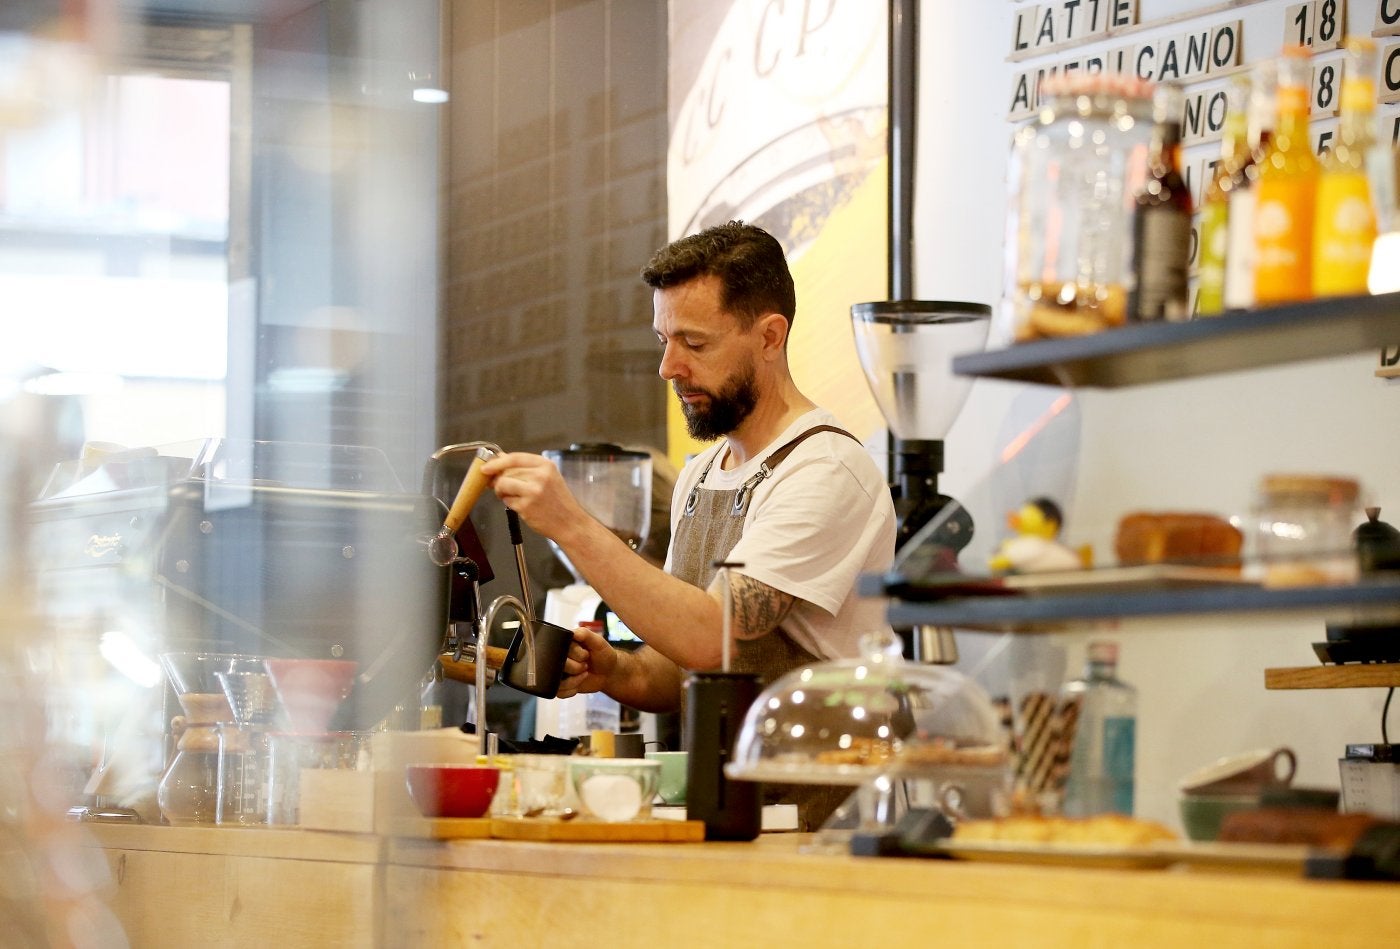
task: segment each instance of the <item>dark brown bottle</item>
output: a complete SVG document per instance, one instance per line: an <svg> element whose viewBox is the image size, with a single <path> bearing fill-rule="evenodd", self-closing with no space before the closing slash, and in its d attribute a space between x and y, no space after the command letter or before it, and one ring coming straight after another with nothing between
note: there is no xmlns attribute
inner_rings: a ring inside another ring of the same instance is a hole
<svg viewBox="0 0 1400 949"><path fill-rule="evenodd" d="M1154 127L1145 182L1134 195L1132 289L1129 296L1129 314L1131 319L1142 321L1157 320L1183 321L1189 319L1187 280L1192 206L1189 190L1181 173L1181 152L1183 93L1178 85L1166 83L1158 86L1154 98Z"/></svg>

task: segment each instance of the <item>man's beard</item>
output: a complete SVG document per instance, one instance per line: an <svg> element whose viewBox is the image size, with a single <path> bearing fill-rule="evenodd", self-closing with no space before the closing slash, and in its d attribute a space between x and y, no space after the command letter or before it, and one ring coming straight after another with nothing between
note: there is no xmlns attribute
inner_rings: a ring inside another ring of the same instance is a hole
<svg viewBox="0 0 1400 949"><path fill-rule="evenodd" d="M682 400L681 405L690 437L700 441L711 441L734 431L752 412L756 404L755 372L751 364L736 376L727 381L718 393L712 393L701 390L684 390L689 393L702 392L709 397L707 404L691 404ZM673 387L679 396L683 391L673 382Z"/></svg>

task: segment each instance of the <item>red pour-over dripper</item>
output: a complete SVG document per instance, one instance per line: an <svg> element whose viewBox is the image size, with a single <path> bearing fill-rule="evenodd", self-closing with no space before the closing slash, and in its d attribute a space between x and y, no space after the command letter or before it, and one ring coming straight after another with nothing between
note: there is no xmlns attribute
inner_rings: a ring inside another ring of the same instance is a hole
<svg viewBox="0 0 1400 949"><path fill-rule="evenodd" d="M313 736L326 733L342 704L352 691L359 663L349 660L317 659L267 658L263 664L281 703L289 732Z"/></svg>

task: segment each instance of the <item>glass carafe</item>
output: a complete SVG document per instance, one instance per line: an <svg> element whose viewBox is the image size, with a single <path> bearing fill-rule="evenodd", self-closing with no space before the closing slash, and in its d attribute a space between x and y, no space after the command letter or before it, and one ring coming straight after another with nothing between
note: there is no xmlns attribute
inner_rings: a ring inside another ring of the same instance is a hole
<svg viewBox="0 0 1400 949"><path fill-rule="evenodd" d="M157 802L166 821L173 824L214 824L217 819L220 737L220 724L234 722L233 710L216 674L232 671L241 657L229 654L185 652L171 652L160 655L160 661L184 713L173 718L170 725L177 750L157 789Z"/></svg>
<svg viewBox="0 0 1400 949"><path fill-rule="evenodd" d="M172 824L216 823L220 748L220 724L232 721L232 714L225 696L221 693L191 693L178 695L184 714L171 721L172 734L177 737L177 751L157 789L157 802L166 821Z"/></svg>

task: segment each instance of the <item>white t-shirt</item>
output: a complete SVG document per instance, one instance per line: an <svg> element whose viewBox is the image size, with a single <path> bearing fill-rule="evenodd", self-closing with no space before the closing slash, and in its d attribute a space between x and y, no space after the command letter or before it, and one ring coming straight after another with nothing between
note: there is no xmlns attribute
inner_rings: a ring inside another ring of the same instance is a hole
<svg viewBox="0 0 1400 949"><path fill-rule="evenodd" d="M855 588L859 575L888 571L893 558L896 529L894 508L886 479L860 442L841 434L823 431L805 439L755 489L743 527L742 536L727 559L745 564L737 571L798 599L782 626L796 642L821 659L858 658L861 635L888 628L883 600L859 597ZM806 413L745 464L725 472L716 461L700 490L735 490L756 472L765 458L799 434L815 426L839 424L830 412L819 408ZM674 538L687 497L712 457L727 450L727 440L722 440L685 465L673 493L671 516Z"/></svg>

